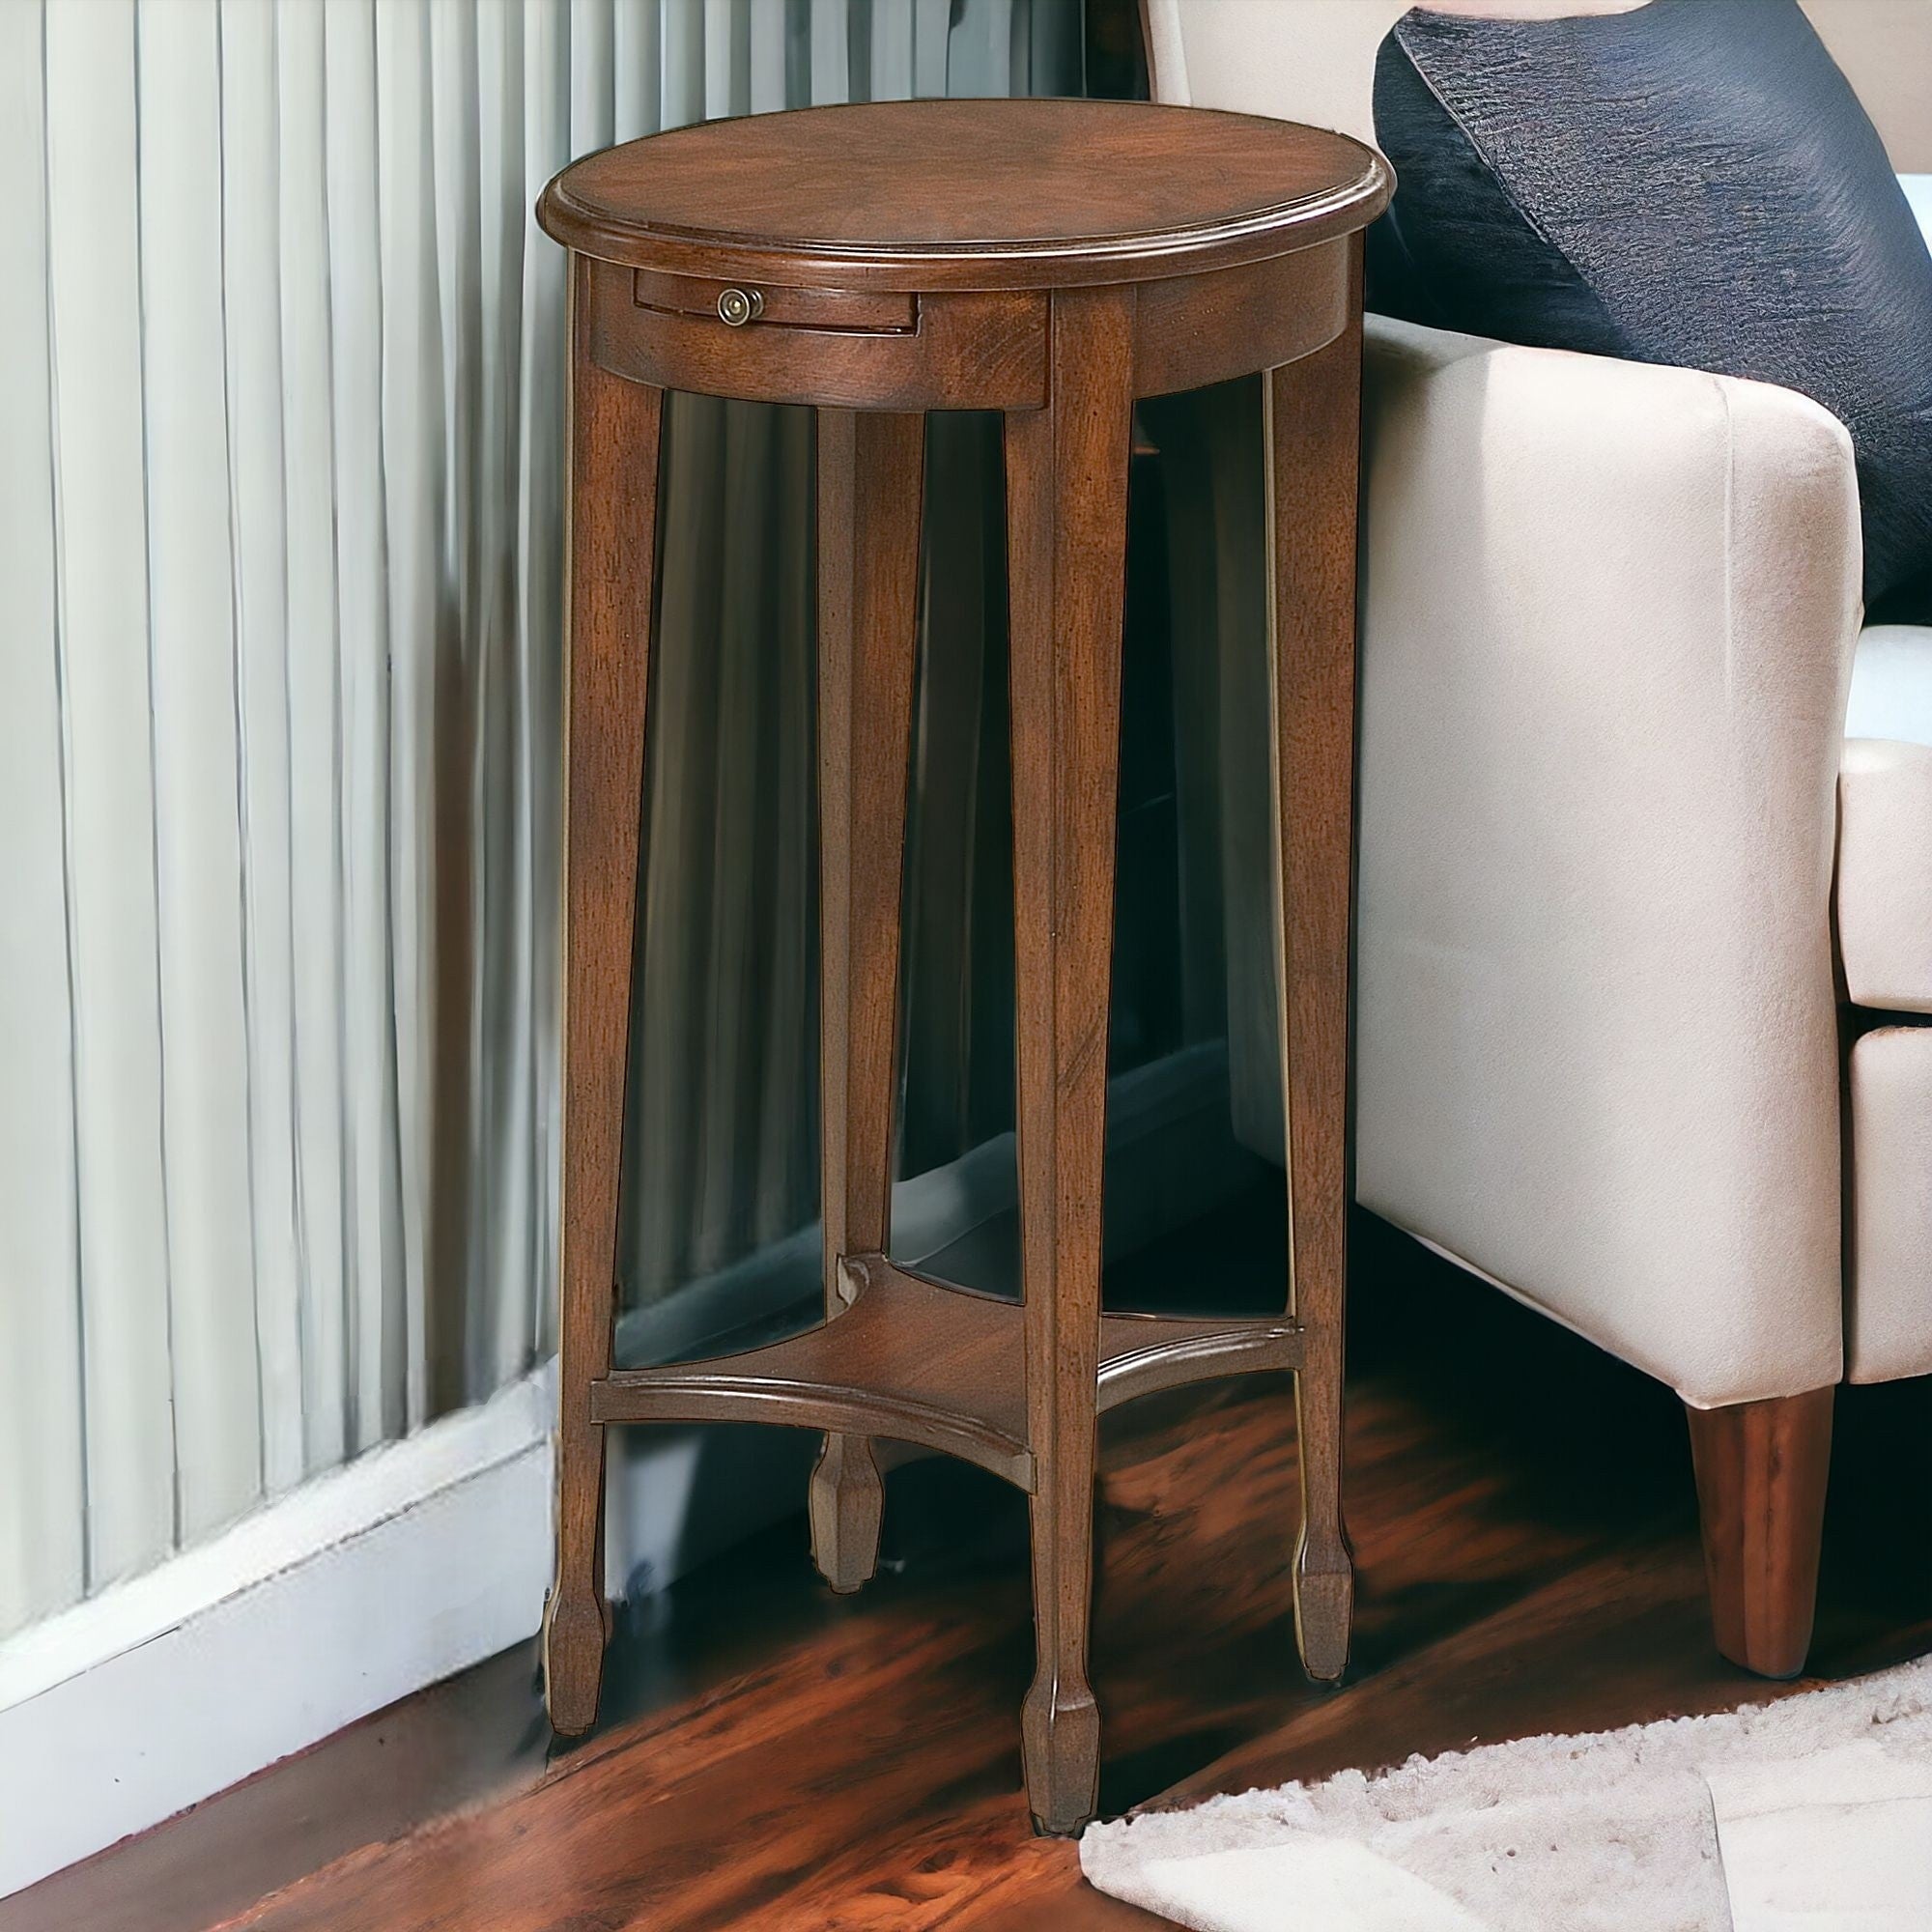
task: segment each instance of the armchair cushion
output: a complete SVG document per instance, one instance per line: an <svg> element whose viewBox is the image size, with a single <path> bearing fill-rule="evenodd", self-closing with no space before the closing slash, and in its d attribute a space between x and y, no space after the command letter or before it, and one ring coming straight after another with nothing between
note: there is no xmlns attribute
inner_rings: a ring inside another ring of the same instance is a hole
<svg viewBox="0 0 1932 1932"><path fill-rule="evenodd" d="M1932 628L1914 625L1872 625L1859 639L1852 675L1845 732L1848 739L1890 739L1932 747Z"/></svg>
<svg viewBox="0 0 1932 1932"><path fill-rule="evenodd" d="M1850 1059L1850 1195L1847 1318L1847 1367L1853 1381L1881 1381L1932 1373L1932 1026L1887 1026L1865 1033L1855 1042Z"/></svg>
<svg viewBox="0 0 1932 1932"><path fill-rule="evenodd" d="M1839 948L1847 997L1860 1006L1896 1012L1932 1012L1932 628L1878 627L1863 634L1856 662L1840 781L1836 902Z"/></svg>

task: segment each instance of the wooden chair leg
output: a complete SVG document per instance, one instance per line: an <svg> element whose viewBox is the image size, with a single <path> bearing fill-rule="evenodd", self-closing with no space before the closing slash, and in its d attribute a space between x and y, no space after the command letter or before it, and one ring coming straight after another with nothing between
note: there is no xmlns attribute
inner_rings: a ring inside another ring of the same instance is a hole
<svg viewBox="0 0 1932 1932"><path fill-rule="evenodd" d="M562 1735L580 1735L595 1722L608 1624L604 1588L604 1430L589 1418L589 1389L610 1370L615 1295L615 1260L653 584L662 392L600 369L589 357L583 282L591 265L578 257L572 294L571 559L565 885L565 1031L556 1574L544 1626L545 1684L551 1724Z"/></svg>
<svg viewBox="0 0 1932 1932"><path fill-rule="evenodd" d="M1271 576L1270 655L1274 696L1274 770L1280 894L1279 1016L1287 1125L1291 1261L1290 1308L1306 1329L1305 1365L1295 1378L1302 1518L1293 1572L1297 1641L1307 1674L1322 1682L1340 1679L1348 1662L1353 1600L1352 1563L1342 1518L1343 1358L1348 1217L1352 1195L1350 1121L1350 917L1353 869L1356 513L1361 347L1358 307L1351 327L1318 354L1271 371L1266 386Z"/></svg>
<svg viewBox="0 0 1932 1932"><path fill-rule="evenodd" d="M1100 1297L1102 1191L1131 384L1131 298L1104 288L1054 293L1049 408L1007 416L1018 1086L1017 1126L1025 1300L1024 1340L1029 1435L1037 1465L1030 1509L1038 1669L1023 1704L1023 1753L1030 1804L1037 1830L1071 1833L1093 1816L1097 1797L1098 1719L1088 1672Z"/></svg>
<svg viewBox="0 0 1932 1932"><path fill-rule="evenodd" d="M1716 1638L1721 1655L1750 1671L1769 1678L1794 1678L1804 1667L1813 1628L1835 1389L1828 1386L1797 1395L1709 1409L1687 1408L1702 1520L1702 1533Z"/></svg>
<svg viewBox="0 0 1932 1932"><path fill-rule="evenodd" d="M818 416L817 491L821 922L821 1014L823 1278L828 1314L836 1313L855 1292L840 1258L884 1254L889 1243L896 1071L902 872L917 624L924 425L923 414L825 410ZM875 1573L882 1510L882 1485L870 1442L864 1436L828 1435L810 1485L810 1514L814 1563L836 1592L855 1591Z"/></svg>

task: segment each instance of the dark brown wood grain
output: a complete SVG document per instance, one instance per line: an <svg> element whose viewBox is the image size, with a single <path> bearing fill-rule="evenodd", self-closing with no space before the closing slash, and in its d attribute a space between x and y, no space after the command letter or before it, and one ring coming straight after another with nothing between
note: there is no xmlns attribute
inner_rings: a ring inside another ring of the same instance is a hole
<svg viewBox="0 0 1932 1932"><path fill-rule="evenodd" d="M990 100L879 104L712 124L591 156L550 185L541 217L575 252L576 358L595 370L594 396L688 389L818 407L825 1324L810 1333L712 1362L608 1373L609 1307L598 1374L565 1376L564 1572L584 1573L599 1426L648 1420L753 1420L823 1430L809 1505L820 1572L843 1594L872 1576L883 1508L874 1435L945 1450L1030 1490L1038 1661L1021 1719L1035 1821L1050 1833L1077 1830L1095 1804L1099 1719L1087 1666L1095 1427L1101 1406L1217 1375L1292 1366L1308 1447L1296 1596L1302 1653L1314 1675L1339 1676L1347 1653L1351 1585L1339 1507L1352 775L1352 604L1362 224L1387 195L1382 164L1356 143L1275 122L1116 103ZM1284 1026L1297 1256L1289 1316L1258 1322L1102 1324L1099 1284L1129 447L1135 396L1256 368L1274 362L1272 473L1286 962ZM899 926L917 603L923 438L918 411L997 408L1007 423L1022 1311L901 1274L886 1259L896 1067ZM556 1709L575 1725L594 1709L589 1597L580 1584L552 1616ZM587 531L622 512L627 492L592 460L574 465L572 485ZM591 1002L597 1039L619 1048L605 994L574 951L565 997ZM642 683L597 730L629 760L642 719ZM615 1140L566 1150L599 1166L577 1189L602 1217ZM577 1362L588 1360L586 1263L570 1271ZM605 835L573 811L572 846Z"/></svg>
<svg viewBox="0 0 1932 1932"><path fill-rule="evenodd" d="M1046 1832L1073 1831L1094 1811L1099 1726L1087 1665L1099 1338L1104 1141L1134 310L1132 289L1075 289L1053 295L1050 408L1006 418L1008 498L1017 1033L1017 1122L1028 1434L1037 1459L1032 1511L1037 1667L1021 1714L1028 1784L1035 1819Z"/></svg>
<svg viewBox="0 0 1932 1932"><path fill-rule="evenodd" d="M909 292L874 292L845 289L801 288L760 284L757 322L764 327L829 329L846 333L906 333L919 327L919 297ZM713 321L725 319L720 300L738 285L714 276L672 275L642 268L633 270L633 296L636 305Z"/></svg>
<svg viewBox="0 0 1932 1932"><path fill-rule="evenodd" d="M741 327L729 327L714 313L684 313L639 305L632 298L630 270L602 264L593 278L591 352L604 366L651 384L755 401L808 403L829 408L899 411L1037 408L1046 400L1046 298L1039 291L970 291L921 296L914 329L802 327L764 319ZM779 291L762 283L775 302Z"/></svg>
<svg viewBox="0 0 1932 1932"><path fill-rule="evenodd" d="M1700 1507L1714 1629L1719 1649L1733 1662L1767 1678L1791 1678L1803 1670L1813 1633L1836 1389L1825 1387L1795 1395L1709 1409L1687 1408Z"/></svg>
<svg viewBox="0 0 1932 1932"><path fill-rule="evenodd" d="M853 1436L880 1435L944 1451L1025 1488L1033 1482L1034 1465L1020 1392L1017 1309L1009 1303L841 1256L839 1271L859 1291L850 1305L826 1323L754 1350L688 1364L611 1373L593 1390L592 1414L613 1422L713 1420L761 1421Z"/></svg>
<svg viewBox="0 0 1932 1932"><path fill-rule="evenodd" d="M829 1315L853 1299L862 1282L841 1265L846 1256L883 1256L889 1244L895 1111L902 880L920 571L924 423L923 415L821 411L817 422L818 697L821 970L821 1151L824 1292ZM815 1561L835 1591L855 1591L875 1569L882 1496L877 1465L865 1436L829 1434L810 1487Z"/></svg>
<svg viewBox="0 0 1932 1932"><path fill-rule="evenodd" d="M753 1350L696 1362L611 1372L591 1387L590 1413L599 1422L750 1420L828 1431L847 1441L874 1435L952 1454L1029 1491L1035 1484L1036 1461L1028 1410L1027 1321L1022 1304L906 1272L877 1254L829 1256L838 1287L836 1320ZM1148 1316L1124 1314L1102 1317L1091 1405L1098 1413L1144 1394L1237 1374L1293 1370L1303 1360L1301 1332L1289 1318Z"/></svg>
<svg viewBox="0 0 1932 1932"><path fill-rule="evenodd" d="M1356 510L1361 355L1360 236L1349 239L1350 319L1342 333L1318 354L1272 371L1267 386L1275 789L1281 902L1279 984L1290 1201L1290 1308L1304 1330L1306 1360L1296 1378L1296 1406L1303 1445L1301 1528L1295 1555L1296 1630L1303 1662L1313 1677L1332 1682L1347 1667L1353 1575L1342 1516L1342 1364L1350 1172L1350 1045L1354 816Z"/></svg>
<svg viewBox="0 0 1932 1932"><path fill-rule="evenodd" d="M1346 238L1253 264L1146 283L1138 289L1135 327L1135 384L1137 396L1150 397L1202 387L1307 356L1335 339L1348 325L1350 311L1350 242Z"/></svg>
<svg viewBox="0 0 1932 1932"><path fill-rule="evenodd" d="M580 253L666 272L809 288L931 290L1042 288L1134 282L1264 259L1361 228L1386 204L1391 177L1375 152L1348 137L1273 119L1136 102L1043 99L882 101L703 123L608 150L575 163L547 187L537 213L546 232Z"/></svg>
<svg viewBox="0 0 1932 1932"><path fill-rule="evenodd" d="M724 280L601 266L593 273L592 350L606 367L655 385L765 401L807 401L830 408L909 411L1036 408L1046 402L1047 301L1043 291L974 291L919 295L757 286L766 308L757 321L734 329L716 311ZM1133 384L1138 397L1199 387L1312 354L1341 333L1350 310L1350 242L1343 238L1252 263L1141 284L1136 304Z"/></svg>
<svg viewBox="0 0 1932 1932"><path fill-rule="evenodd" d="M589 1388L609 1371L615 1294L615 1255L653 589L662 393L610 374L587 354L589 263L578 261L572 278L570 607L567 686L567 840L564 866L566 1013L563 1078L562 1219L556 1576L547 1608L544 1650L550 1719L565 1736L588 1730L596 1716L607 1623L603 1572L604 1433L589 1412Z"/></svg>

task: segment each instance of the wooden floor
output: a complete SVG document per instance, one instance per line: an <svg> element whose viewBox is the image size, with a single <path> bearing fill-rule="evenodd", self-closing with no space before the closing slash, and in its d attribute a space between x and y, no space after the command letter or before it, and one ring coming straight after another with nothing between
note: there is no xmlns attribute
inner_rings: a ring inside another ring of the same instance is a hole
<svg viewBox="0 0 1932 1932"><path fill-rule="evenodd" d="M0 1932L191 1932L227 1922L270 1932L692 1932L715 1927L1080 1932L1158 1924L1084 1889L1072 1846L1032 1837L1020 1793L1016 1716L1032 1662L1022 1499L990 1478L936 1460L901 1467L888 1479L888 1570L858 1599L836 1601L811 1577L801 1518L694 1576L628 1619L613 1655L603 1728L576 1748L551 1756L527 1649L483 1666L0 1907ZM1369 1222L1357 1239L1348 1492L1361 1580L1356 1659L1341 1690L1314 1690L1294 1669L1287 1584L1294 1465L1288 1390L1272 1378L1155 1398L1106 1418L1095 1664L1104 1722L1103 1809L1385 1762L1540 1730L1601 1727L1770 1695L1716 1660L1706 1634L1684 1427L1674 1398ZM1816 1669L1837 1677L1932 1648L1932 1383L1847 1393L1843 1400ZM1203 1280L1279 1281L1280 1214L1270 1192L1109 1281L1128 1305L1186 1264ZM1253 1307L1253 1288L1215 1298Z"/></svg>

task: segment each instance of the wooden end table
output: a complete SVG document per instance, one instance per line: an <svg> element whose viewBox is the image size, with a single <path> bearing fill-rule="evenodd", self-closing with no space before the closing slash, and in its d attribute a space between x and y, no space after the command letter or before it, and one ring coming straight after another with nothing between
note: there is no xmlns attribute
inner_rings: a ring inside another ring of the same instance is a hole
<svg viewBox="0 0 1932 1932"><path fill-rule="evenodd" d="M810 1497L814 1560L835 1590L856 1589L874 1570L882 1499L871 1437L904 1438L990 1468L1029 1493L1038 1668L1022 1709L1026 1787L1040 1829L1074 1832L1095 1809L1099 1726L1087 1665L1097 1412L1145 1392L1248 1370L1294 1372L1304 1516L1293 1570L1298 1647L1312 1676L1334 1680L1346 1664L1353 1586L1340 1496L1349 1052L1361 229L1387 201L1389 175L1373 152L1344 137L1266 119L1135 103L993 99L826 107L692 127L588 156L549 185L538 218L572 253L565 1070L558 1553L544 1639L550 1715L565 1735L594 1722L607 1630L601 1536L606 1426L652 1420L767 1421L825 1432ZM613 1370L611 1338L664 391L816 405L825 1322L771 1347L697 1364ZM1293 1261L1284 1315L1258 1320L1102 1315L1101 1207L1130 412L1134 401L1265 369L1284 1038ZM902 875L926 410L1003 412L1008 488L1022 1304L922 1278L889 1259Z"/></svg>

